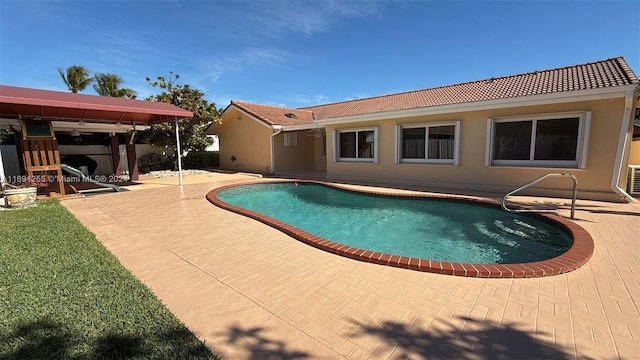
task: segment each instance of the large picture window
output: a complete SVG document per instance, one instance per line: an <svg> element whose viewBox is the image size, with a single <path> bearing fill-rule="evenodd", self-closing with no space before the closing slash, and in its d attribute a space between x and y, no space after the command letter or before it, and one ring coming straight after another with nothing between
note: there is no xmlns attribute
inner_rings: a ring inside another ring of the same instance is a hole
<svg viewBox="0 0 640 360"><path fill-rule="evenodd" d="M376 128L367 128L369 129L345 130L340 130L336 131L336 147L335 152L337 155L337 161L358 161L377 162L377 132Z"/></svg>
<svg viewBox="0 0 640 360"><path fill-rule="evenodd" d="M457 164L459 121L452 123L424 124L416 124L398 125L397 130L397 162L402 163L428 163Z"/></svg>
<svg viewBox="0 0 640 360"><path fill-rule="evenodd" d="M568 114L548 115L527 118L495 119L492 125L491 148L491 165L531 166L554 167L584 167L586 156L586 139L588 139L588 127L590 112Z"/></svg>

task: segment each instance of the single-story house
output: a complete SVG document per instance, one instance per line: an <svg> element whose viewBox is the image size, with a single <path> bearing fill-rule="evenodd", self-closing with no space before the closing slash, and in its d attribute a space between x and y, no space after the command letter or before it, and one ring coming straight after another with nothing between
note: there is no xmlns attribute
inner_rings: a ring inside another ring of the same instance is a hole
<svg viewBox="0 0 640 360"><path fill-rule="evenodd" d="M206 132L219 136L221 169L283 175L288 173L321 172L328 180L476 190L505 193L545 174L554 173L572 174L578 179L578 198L611 201L633 200L629 194L640 190L628 187L632 165L640 163L640 142L633 141L634 125L640 112L634 111L638 98L639 79L621 56L589 63L400 93L302 108L286 108L232 100L223 113L221 123L212 125ZM552 176L528 190L528 194L565 197L570 194L571 180Z"/></svg>

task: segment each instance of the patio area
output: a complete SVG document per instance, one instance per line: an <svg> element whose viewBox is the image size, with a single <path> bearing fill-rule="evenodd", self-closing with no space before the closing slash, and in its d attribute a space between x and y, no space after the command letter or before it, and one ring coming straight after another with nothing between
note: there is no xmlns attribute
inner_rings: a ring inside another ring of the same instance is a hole
<svg viewBox="0 0 640 360"><path fill-rule="evenodd" d="M227 359L407 359L548 359L629 359L638 357L640 334L640 203L618 204L577 200L576 222L593 236L596 253L587 265L568 274L534 279L479 279L426 273L356 261L313 248L259 222L216 207L205 199L206 192L218 186L261 179L249 174L212 173L184 176L184 187L177 186L177 178L152 179L141 177L142 184L129 187L126 193L101 192L61 201L133 274L150 287L167 307L210 347ZM570 200L514 197L514 201L537 202L559 208L560 214L568 217ZM495 198L497 194L467 194ZM378 188L379 191L412 191Z"/></svg>

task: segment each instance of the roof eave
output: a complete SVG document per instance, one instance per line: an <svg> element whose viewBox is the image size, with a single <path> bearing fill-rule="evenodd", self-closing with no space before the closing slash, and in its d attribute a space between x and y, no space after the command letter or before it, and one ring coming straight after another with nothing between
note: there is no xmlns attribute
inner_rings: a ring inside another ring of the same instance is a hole
<svg viewBox="0 0 640 360"><path fill-rule="evenodd" d="M220 124L216 122L212 122L212 123L208 125L204 132L207 135L217 135L215 129L216 125L218 125Z"/></svg>
<svg viewBox="0 0 640 360"><path fill-rule="evenodd" d="M323 128L326 126L323 124L319 124L314 121L314 123L303 124L293 125L284 125L283 127L283 131L292 131L303 130L316 129Z"/></svg>
<svg viewBox="0 0 640 360"><path fill-rule="evenodd" d="M620 98L625 98L626 91L635 89L639 84L632 84L622 86L567 92L561 92L546 94L472 102L425 107L375 113L314 120L317 124L326 125L361 122L367 121L382 120L392 118L403 118L419 116L486 110L527 106L545 105L562 103Z"/></svg>
<svg viewBox="0 0 640 360"><path fill-rule="evenodd" d="M109 123L92 123L88 122L83 125L81 125L75 122L63 121L54 121L51 122L54 131L69 131L75 129L87 132L123 133L131 132L132 130L141 131L148 129L149 125L131 125L121 124L121 125ZM0 128L7 128L13 126L20 128L21 122L19 119L9 118L0 118Z"/></svg>
<svg viewBox="0 0 640 360"><path fill-rule="evenodd" d="M261 125L266 127L270 129L272 129L274 124L267 123L265 120L259 118L248 112L242 108L233 103L231 103L224 111L220 118L223 119L222 121L224 122L224 118L230 111L232 107L245 116L255 121Z"/></svg>
<svg viewBox="0 0 640 360"><path fill-rule="evenodd" d="M116 105L101 104L81 103L77 103L69 101L64 101L40 99L23 98L3 95L0 95L0 103L26 105L42 107L62 108L81 109L86 109L96 111L131 113L138 113L156 115L161 112L161 116L185 118L193 117L193 113L183 109L176 110L158 109L139 107Z"/></svg>

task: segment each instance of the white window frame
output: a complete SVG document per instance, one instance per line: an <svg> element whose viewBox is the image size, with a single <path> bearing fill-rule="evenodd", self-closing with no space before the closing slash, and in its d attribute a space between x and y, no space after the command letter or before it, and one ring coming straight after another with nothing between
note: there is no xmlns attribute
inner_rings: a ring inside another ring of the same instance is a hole
<svg viewBox="0 0 640 360"><path fill-rule="evenodd" d="M284 136L284 146L287 147L297 147L298 143L298 141L297 132L287 132L283 134Z"/></svg>
<svg viewBox="0 0 640 360"><path fill-rule="evenodd" d="M565 112L502 117L488 118L487 123L487 138L486 147L485 166L510 167L565 168L586 169L588 151L591 120L591 111L579 111L575 112ZM535 125L538 120L545 120L562 119L565 118L578 118L579 120L575 160L532 160L535 153L536 127ZM495 123L520 122L523 121L532 121L532 126L530 156L530 160L494 160Z"/></svg>
<svg viewBox="0 0 640 360"><path fill-rule="evenodd" d="M378 163L379 151L379 145L378 126L371 127L356 128L342 129L334 129L333 134L333 146L334 162L355 162ZM358 132L362 132L364 131L373 131L374 135L374 144L373 148L374 154L373 158L357 158L358 153L357 150ZM340 157L340 149L339 138L341 133L350 133L355 131L356 135L356 158L346 158Z"/></svg>
<svg viewBox="0 0 640 360"><path fill-rule="evenodd" d="M455 120L453 121L429 122L397 124L395 128L395 164L431 164L450 165L459 166L460 129L460 120ZM434 127L440 127L442 126L454 126L454 154L452 159L432 159L428 158L428 144L429 128ZM425 151L426 159L406 158L402 158L403 140L403 129L409 129L412 128L426 128Z"/></svg>

